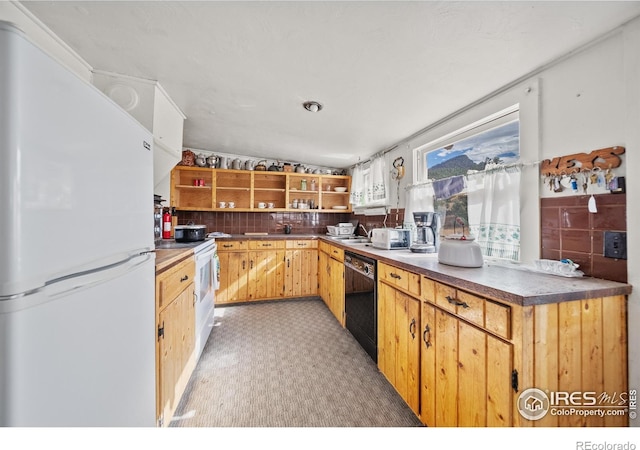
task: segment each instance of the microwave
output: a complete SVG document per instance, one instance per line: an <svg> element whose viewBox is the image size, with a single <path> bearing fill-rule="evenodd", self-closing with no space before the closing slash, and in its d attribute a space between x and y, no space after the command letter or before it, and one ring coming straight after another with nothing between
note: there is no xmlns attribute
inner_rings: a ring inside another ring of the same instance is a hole
<svg viewBox="0 0 640 450"><path fill-rule="evenodd" d="M377 228L372 230L371 241L373 247L380 249L409 249L411 242L411 234L409 229L391 228Z"/></svg>

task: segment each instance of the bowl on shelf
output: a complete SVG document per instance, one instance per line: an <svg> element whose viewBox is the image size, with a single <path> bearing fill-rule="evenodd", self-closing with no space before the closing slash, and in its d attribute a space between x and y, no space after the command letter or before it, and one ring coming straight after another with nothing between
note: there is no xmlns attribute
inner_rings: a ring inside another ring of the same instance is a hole
<svg viewBox="0 0 640 450"><path fill-rule="evenodd" d="M342 193L347 191L347 188L345 187L336 187L333 189L337 192L341 192Z"/></svg>

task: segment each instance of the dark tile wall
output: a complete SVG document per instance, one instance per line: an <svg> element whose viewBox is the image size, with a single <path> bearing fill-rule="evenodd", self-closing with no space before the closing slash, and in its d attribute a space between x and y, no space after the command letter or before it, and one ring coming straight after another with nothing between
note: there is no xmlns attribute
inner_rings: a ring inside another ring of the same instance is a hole
<svg viewBox="0 0 640 450"><path fill-rule="evenodd" d="M326 234L327 230L326 226L349 221L351 217L349 213L291 212L202 212L178 211L178 217L177 224L182 225L191 222L206 225L207 233L216 231L231 234L242 234L246 232L266 232L271 234L284 233L284 224L292 224L292 234Z"/></svg>
<svg viewBox="0 0 640 450"><path fill-rule="evenodd" d="M599 278L623 282L627 282L627 267L626 260L607 258L603 256L603 239L604 231L621 231L626 232L626 194L603 194L595 196L598 213L590 213L587 206L589 195L541 199L541 258L554 260L569 259L580 265L580 269L587 275Z"/></svg>

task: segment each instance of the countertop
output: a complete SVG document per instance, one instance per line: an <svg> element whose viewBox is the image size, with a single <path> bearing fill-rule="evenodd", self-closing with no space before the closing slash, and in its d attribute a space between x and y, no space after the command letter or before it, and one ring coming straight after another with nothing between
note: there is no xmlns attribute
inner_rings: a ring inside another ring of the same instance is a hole
<svg viewBox="0 0 640 450"><path fill-rule="evenodd" d="M163 240L156 244L155 253L156 253L155 268L156 274L160 273L184 259L194 254L194 248L203 243L203 241L199 241L191 243L178 243L171 239L169 240Z"/></svg>
<svg viewBox="0 0 640 450"><path fill-rule="evenodd" d="M436 254L426 254L412 253L408 249L390 250L377 249L368 244L355 244L345 243L331 239L323 235L295 234L270 234L263 236L233 235L229 237L216 238L216 241L258 239L262 240L287 239L320 239L337 247L423 275L431 279L463 289L471 291L495 300L524 306L554 303L573 300L631 294L632 285L589 277L565 277L526 270L516 264L497 264L486 262L481 268L464 268L451 266L439 263ZM156 260L156 266L165 259L159 253Z"/></svg>

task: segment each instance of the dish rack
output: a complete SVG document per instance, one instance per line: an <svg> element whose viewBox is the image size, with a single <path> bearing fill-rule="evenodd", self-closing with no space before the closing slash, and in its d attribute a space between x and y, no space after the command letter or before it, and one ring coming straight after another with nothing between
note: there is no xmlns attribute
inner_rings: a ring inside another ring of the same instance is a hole
<svg viewBox="0 0 640 450"><path fill-rule="evenodd" d="M353 234L355 230L355 225L348 223L339 223L334 226L327 226L328 233L327 234L331 236L348 236Z"/></svg>

